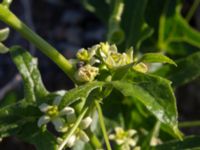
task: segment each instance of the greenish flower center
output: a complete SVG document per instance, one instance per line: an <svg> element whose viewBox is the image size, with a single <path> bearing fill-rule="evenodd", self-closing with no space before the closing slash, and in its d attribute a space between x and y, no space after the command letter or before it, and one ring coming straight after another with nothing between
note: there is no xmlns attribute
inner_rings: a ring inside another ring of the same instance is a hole
<svg viewBox="0 0 200 150"><path fill-rule="evenodd" d="M47 110L47 115L51 117L54 117L58 115L59 114L58 107L56 106L50 106L52 107Z"/></svg>

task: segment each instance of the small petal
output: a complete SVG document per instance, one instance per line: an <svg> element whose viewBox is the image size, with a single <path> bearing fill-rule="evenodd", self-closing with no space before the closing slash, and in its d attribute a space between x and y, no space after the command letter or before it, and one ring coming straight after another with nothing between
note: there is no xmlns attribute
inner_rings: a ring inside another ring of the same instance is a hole
<svg viewBox="0 0 200 150"><path fill-rule="evenodd" d="M45 124L46 124L50 121L50 117L45 115L44 115L40 117L37 123L38 127L40 127Z"/></svg>
<svg viewBox="0 0 200 150"><path fill-rule="evenodd" d="M63 108L60 112L60 115L65 115L74 114L75 112L73 108L66 106L68 107Z"/></svg>
<svg viewBox="0 0 200 150"><path fill-rule="evenodd" d="M79 126L81 129L85 129L89 127L92 122L92 118L90 117L86 117L86 118L82 120Z"/></svg>
<svg viewBox="0 0 200 150"><path fill-rule="evenodd" d="M58 106L60 104L62 97L60 96L58 96L54 99L53 104L54 105Z"/></svg>
<svg viewBox="0 0 200 150"><path fill-rule="evenodd" d="M82 140L84 142L88 142L89 140L89 138L86 133L82 130L79 132L79 136L80 140Z"/></svg>
<svg viewBox="0 0 200 150"><path fill-rule="evenodd" d="M60 90L55 93L61 96L64 96L66 93L66 91L64 90Z"/></svg>
<svg viewBox="0 0 200 150"><path fill-rule="evenodd" d="M110 134L109 137L110 140L115 140L116 137L115 134Z"/></svg>
<svg viewBox="0 0 200 150"><path fill-rule="evenodd" d="M72 135L69 139L67 143L67 146L70 148L74 145L76 140L76 136L74 135Z"/></svg>
<svg viewBox="0 0 200 150"><path fill-rule="evenodd" d="M128 131L128 137L131 137L137 133L137 131L132 129L131 129L129 130Z"/></svg>
<svg viewBox="0 0 200 150"><path fill-rule="evenodd" d="M125 132L124 131L123 128L119 127L116 127L115 130L116 134L120 134Z"/></svg>
<svg viewBox="0 0 200 150"><path fill-rule="evenodd" d="M121 150L131 150L130 146L128 144L124 144L121 146Z"/></svg>
<svg viewBox="0 0 200 150"><path fill-rule="evenodd" d="M47 112L48 109L52 107L51 106L45 103L44 103L40 105L39 108L41 112Z"/></svg>
<svg viewBox="0 0 200 150"><path fill-rule="evenodd" d="M137 140L135 139L128 139L128 144L133 147L134 146L137 144Z"/></svg>
<svg viewBox="0 0 200 150"><path fill-rule="evenodd" d="M120 145L124 143L125 141L125 139L117 139L115 140L118 146L119 145Z"/></svg>
<svg viewBox="0 0 200 150"><path fill-rule="evenodd" d="M61 132L64 124L62 120L63 119L56 117L58 118L53 119L52 122L56 130L56 131Z"/></svg>
<svg viewBox="0 0 200 150"><path fill-rule="evenodd" d="M56 140L58 144L62 144L63 140L62 138L58 137Z"/></svg>
<svg viewBox="0 0 200 150"><path fill-rule="evenodd" d="M141 150L141 147L140 146L136 146L136 148L135 146L133 150Z"/></svg>

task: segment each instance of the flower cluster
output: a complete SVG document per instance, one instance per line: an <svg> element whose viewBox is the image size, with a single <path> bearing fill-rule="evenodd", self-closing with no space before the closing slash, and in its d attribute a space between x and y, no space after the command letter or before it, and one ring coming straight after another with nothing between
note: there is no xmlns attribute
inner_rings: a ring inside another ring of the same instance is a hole
<svg viewBox="0 0 200 150"><path fill-rule="evenodd" d="M142 72L147 72L147 66L143 63L142 62L136 63L136 59L135 61L133 55L133 50L134 49L130 48L123 53L119 53L117 48L115 44L111 45L107 43L101 43L87 49L83 49L83 48L78 51L76 56L77 56L78 63L82 62L82 66L81 66L77 69L76 78L79 82L89 82L94 80L97 75L99 75L99 74L102 69L111 72L116 69L131 63L134 63L133 68L135 70Z"/></svg>
<svg viewBox="0 0 200 150"><path fill-rule="evenodd" d="M116 127L115 130L115 134L110 134L109 137L110 140L114 140L118 146L120 146L121 149L125 150L129 150L134 147L134 150L137 149L139 149L139 147L136 147L137 142L138 140L138 136L136 136L137 131L132 129L128 130L129 131L124 131L124 129L120 127Z"/></svg>
<svg viewBox="0 0 200 150"><path fill-rule="evenodd" d="M61 96L57 96L54 100L52 105L47 105L49 104L44 103L39 106L40 111L44 113L39 119L37 125L38 123L38 127L45 125L50 122L54 125L56 131L64 133L70 130L74 125L77 119L76 117L75 110L71 107L67 106L61 110L60 111L58 105L59 105L61 100ZM69 147L75 146L74 145L77 140L82 140L83 142L87 142L89 141L89 137L87 135L84 130L88 128L92 122L92 121L91 117L87 117L83 119L74 133L69 139L66 145ZM62 138L59 138L59 141L62 142Z"/></svg>

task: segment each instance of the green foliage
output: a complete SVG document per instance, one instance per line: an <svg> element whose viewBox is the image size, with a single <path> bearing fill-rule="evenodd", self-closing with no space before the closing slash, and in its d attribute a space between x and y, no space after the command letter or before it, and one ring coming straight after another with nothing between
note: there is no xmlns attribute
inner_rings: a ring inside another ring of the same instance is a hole
<svg viewBox="0 0 200 150"><path fill-rule="evenodd" d="M169 58L161 54L157 53L158 54L154 53L147 53L145 54L144 54L140 60L141 61L145 63L167 63L172 64L176 66L177 66L175 62Z"/></svg>
<svg viewBox="0 0 200 150"><path fill-rule="evenodd" d="M3 28L5 29L1 29L0 32L0 54L3 53L5 53L9 51L9 50L2 42L6 40L8 37L10 31L9 28Z"/></svg>
<svg viewBox="0 0 200 150"><path fill-rule="evenodd" d="M12 47L10 50L12 58L18 69L22 77L24 82L25 97L28 101L32 102L37 100L35 99L41 98L47 95L48 92L47 91L44 86L42 82L40 73L38 69L37 68L37 58L33 58L29 53L20 47L16 46L17 47Z"/></svg>
<svg viewBox="0 0 200 150"><path fill-rule="evenodd" d="M61 150L68 147L75 150L88 149L104 149L105 146L108 150L115 149L172 149L198 149L200 146L199 142L199 137L184 137L178 128L178 116L175 96L171 84L176 87L189 82L194 79L200 76L199 67L200 57L199 52L192 53L199 50L200 46L200 34L188 24L181 14L181 2L178 0L107 0L81 0L86 8L97 15L106 24L108 29L107 38L108 42L98 44L90 48L79 50L76 58L72 63L66 59L54 48L32 31L9 10L10 0L4 0L0 5L0 19L18 31L23 36L50 58L72 79L75 84L74 88L68 91L48 92L45 87L38 69L37 58L32 57L30 53L18 46L7 48L1 43L0 44L0 53L10 52L13 61L22 77L24 85L24 98L18 102L15 98L0 104L0 137L15 136L22 140L34 144L38 150L48 149L53 150ZM9 34L9 29L0 30L0 42L6 41ZM160 63L160 68L151 74L148 73L148 67L152 67L151 63ZM175 61L162 54L166 54L178 60ZM53 131L46 126L53 124ZM114 141L111 145L109 139ZM169 63L163 66L161 63ZM135 50L133 55L133 51L132 44ZM119 46L120 52L115 44ZM102 132L98 131L100 126ZM99 140L100 137L106 141ZM79 66L80 63L84 65Z"/></svg>
<svg viewBox="0 0 200 150"><path fill-rule="evenodd" d="M174 87L177 87L190 82L191 81L199 77L200 75L200 69L199 65L200 59L200 53L198 52L177 61L176 62L176 63L178 67L170 66L168 65L164 66L156 71L155 73L166 78L167 78L172 81Z"/></svg>
<svg viewBox="0 0 200 150"><path fill-rule="evenodd" d="M200 141L200 137L198 136L193 136L185 138L183 141L173 141L162 144L155 147L152 147L151 150L167 150L171 149L176 150L189 150L187 149L194 150L198 150L200 146L199 139Z"/></svg>
<svg viewBox="0 0 200 150"><path fill-rule="evenodd" d="M158 120L165 124L170 128L171 128L172 132L179 137L181 137L178 130L177 123L177 114L176 103L174 95L170 85L171 84L169 81L162 78L158 76L149 75L141 74L143 73L132 72L134 73L129 73L120 81L116 81L112 82L113 86L121 92L124 96L129 97L136 103L136 101L138 101L144 105L150 112L156 116Z"/></svg>

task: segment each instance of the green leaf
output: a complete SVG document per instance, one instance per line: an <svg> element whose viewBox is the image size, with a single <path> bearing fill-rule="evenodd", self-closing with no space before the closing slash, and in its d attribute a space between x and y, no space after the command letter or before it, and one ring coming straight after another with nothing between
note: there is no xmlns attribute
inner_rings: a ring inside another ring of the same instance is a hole
<svg viewBox="0 0 200 150"><path fill-rule="evenodd" d="M25 98L29 101L36 101L37 98L41 98L47 95L47 93L48 93L43 84L42 81L40 73L37 67L37 59L33 57L26 51L20 47L16 46L10 49L11 54L12 58L18 69L23 79L24 83L24 88Z"/></svg>
<svg viewBox="0 0 200 150"><path fill-rule="evenodd" d="M193 136L189 137L186 137L183 141L179 141L175 140L176 141L167 142L163 144L150 148L152 150L196 150L200 149L200 137L198 136Z"/></svg>
<svg viewBox="0 0 200 150"><path fill-rule="evenodd" d="M4 44L0 42L0 54L3 54L8 52L9 50Z"/></svg>
<svg viewBox="0 0 200 150"><path fill-rule="evenodd" d="M169 81L158 76L149 75L136 72L129 72L124 78L122 81L114 81L110 83L126 97L130 97L130 100L134 99L143 104L157 119L168 126L174 134L180 137L177 124L177 112L175 96L174 96L170 81Z"/></svg>
<svg viewBox="0 0 200 150"><path fill-rule="evenodd" d="M115 24L112 29L112 26L110 20L112 20L111 16L112 17L115 16L116 11L115 10L116 8L114 7L117 2L120 2L117 0L110 0L112 1L104 0L82 0L83 5L84 4L85 8L94 13L105 23L110 30L108 33L109 34L114 32L112 30L116 29L118 35L114 37L118 39L116 41L124 39L123 40L119 45L122 50L128 48L132 46L134 46L136 51L139 50L141 43L147 38L152 35L153 31L145 22L144 16L147 5L148 0L123 0L124 6L124 10L121 17L121 20ZM110 35L106 36L110 38Z"/></svg>
<svg viewBox="0 0 200 150"><path fill-rule="evenodd" d="M146 63L167 63L172 64L176 66L176 64L173 60L166 56L162 54L158 53L146 53L146 55L145 53L139 61Z"/></svg>
<svg viewBox="0 0 200 150"><path fill-rule="evenodd" d="M11 4L13 0L3 0L2 5L3 5L8 8L9 8L9 7Z"/></svg>
<svg viewBox="0 0 200 150"><path fill-rule="evenodd" d="M42 114L37 106L34 104L29 103L27 100L23 99L23 100L7 106L0 109L0 125L1 123L0 130L0 136L1 138L9 136L14 136L22 140L30 143L35 145L38 150L43 150L47 148L51 150L56 150L57 148L57 141L55 136L48 131L46 130L44 131L37 126L37 122L39 118ZM45 99L49 99L50 97L54 99L57 95L52 95L49 97L45 97Z"/></svg>
<svg viewBox="0 0 200 150"><path fill-rule="evenodd" d="M98 82L94 81L95 82L88 83L73 89L68 91L63 97L63 98L59 106L60 108L61 109L68 105L69 105L79 100L85 100L93 90L99 88L104 87L102 86L106 83L102 82Z"/></svg>
<svg viewBox="0 0 200 150"><path fill-rule="evenodd" d="M26 101L25 99L20 101L4 107L0 109L0 125L1 123L0 130L0 137L3 137L11 135L17 135L22 126L28 122L32 122L36 120L41 114L41 113L38 108L34 106L27 103L27 99ZM31 132L31 129L30 130Z"/></svg>
<svg viewBox="0 0 200 150"><path fill-rule="evenodd" d="M164 66L156 71L155 74L159 75L168 79L172 81L174 87L178 87L179 86L187 83L195 79L200 76L200 52L197 52L185 58L181 59L177 61L176 60L176 65L177 63L178 67L174 67L169 65Z"/></svg>
<svg viewBox="0 0 200 150"><path fill-rule="evenodd" d="M32 122L28 123L23 126L22 127L17 136L18 137L24 141L28 142L36 146L37 150L46 150L44 149L53 150L57 150L57 142L56 138L53 134L46 130L45 131L41 131L43 130L39 128L38 127L36 122Z"/></svg>
<svg viewBox="0 0 200 150"><path fill-rule="evenodd" d="M200 48L200 33L196 30L191 27L186 20L182 17L181 12L182 6L181 8L182 2L183 1L177 0L152 0L148 2L148 3L145 16L147 22L150 27L154 29L154 33L152 37L146 40L144 44L142 49L145 51L155 51L155 50L164 52L168 54L172 55L176 57L182 57L192 53L193 52L198 51Z"/></svg>
<svg viewBox="0 0 200 150"><path fill-rule="evenodd" d="M120 80L129 70L129 69L133 67L134 63L130 63L130 64L120 67L115 70L113 75L112 80Z"/></svg>
<svg viewBox="0 0 200 150"><path fill-rule="evenodd" d="M0 42L5 41L7 39L10 32L9 28L3 28L5 29L1 29L0 32Z"/></svg>

